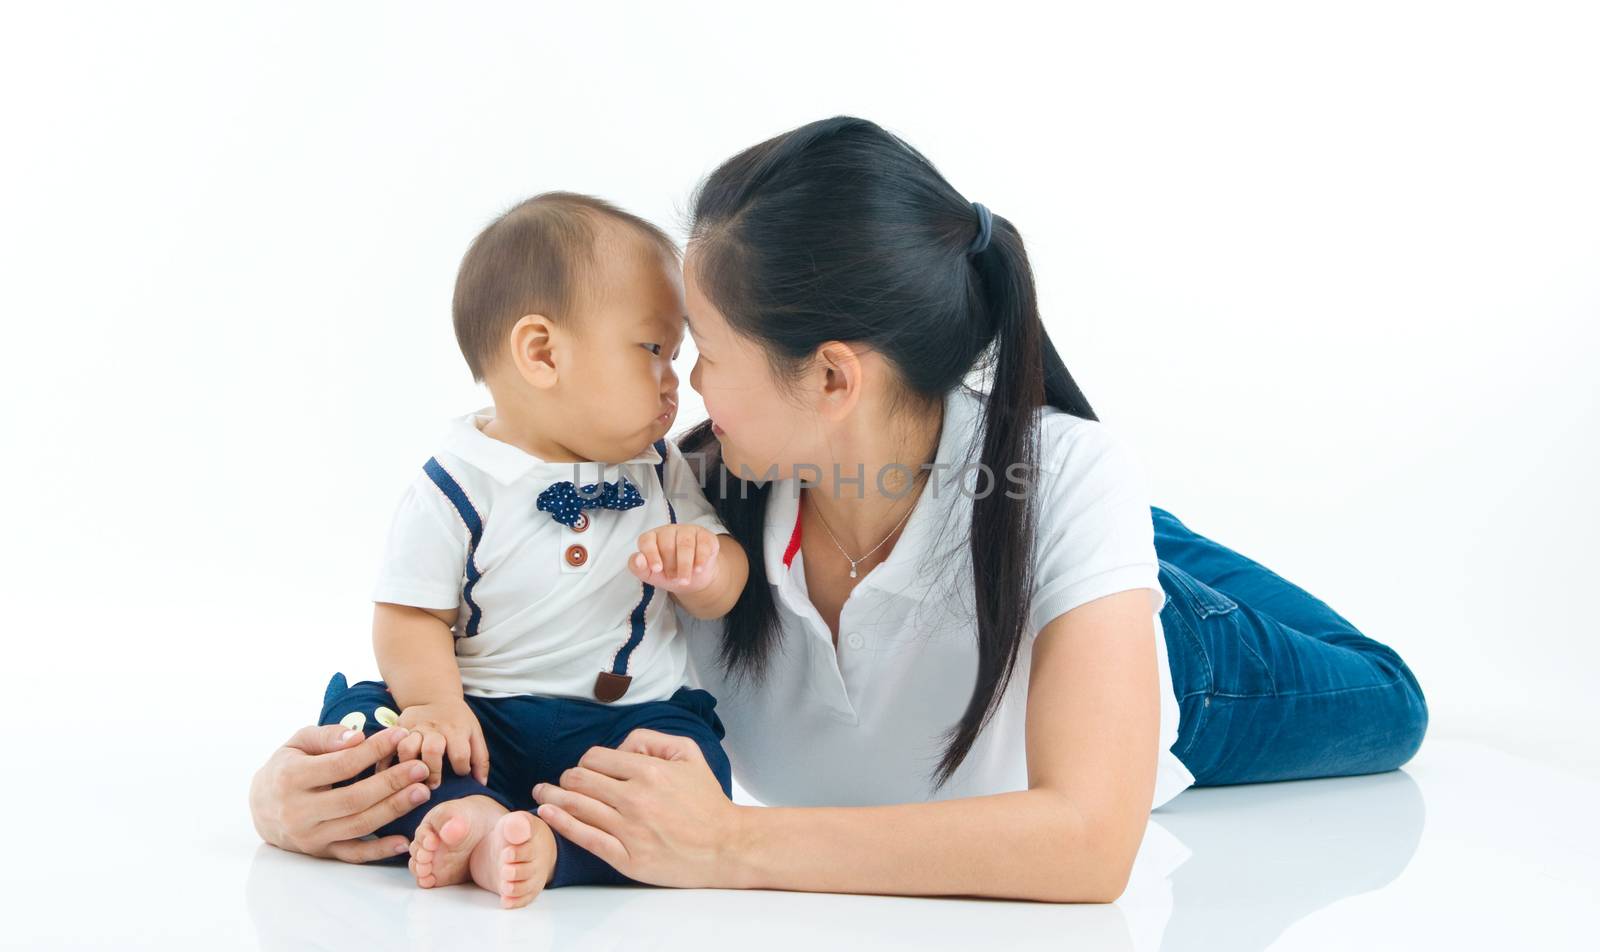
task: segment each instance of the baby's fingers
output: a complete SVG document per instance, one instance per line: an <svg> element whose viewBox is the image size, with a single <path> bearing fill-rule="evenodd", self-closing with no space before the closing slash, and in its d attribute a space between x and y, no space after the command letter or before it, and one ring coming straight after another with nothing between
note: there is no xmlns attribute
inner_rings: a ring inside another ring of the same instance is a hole
<svg viewBox="0 0 1600 952"><path fill-rule="evenodd" d="M648 563L647 567L650 572L660 572L662 568L662 555L658 545L656 533L652 531L641 536L638 541L640 553L644 555Z"/></svg>
<svg viewBox="0 0 1600 952"><path fill-rule="evenodd" d="M419 757L422 743L426 735L422 731L412 730L406 737L401 740L396 750L396 761L414 760Z"/></svg>
<svg viewBox="0 0 1600 952"><path fill-rule="evenodd" d="M686 584L690 581L695 561L697 533L687 530L681 530L677 533L676 542L676 573L679 582Z"/></svg>
<svg viewBox="0 0 1600 952"><path fill-rule="evenodd" d="M464 728L452 730L448 741L447 754L451 768L457 776L464 777L469 776L472 768L471 730Z"/></svg>
<svg viewBox="0 0 1600 952"><path fill-rule="evenodd" d="M487 784L489 773L489 756L486 743L479 728L470 733L472 775L480 784Z"/></svg>
<svg viewBox="0 0 1600 952"><path fill-rule="evenodd" d="M429 733L425 738L422 744L422 759L429 769L428 786L432 789L437 789L442 781L442 769L444 757L447 747L447 741L444 735L439 733Z"/></svg>
<svg viewBox="0 0 1600 952"><path fill-rule="evenodd" d="M695 550L695 573L701 573L709 568L713 559L719 550L719 542L717 536L710 532L697 533L697 540Z"/></svg>

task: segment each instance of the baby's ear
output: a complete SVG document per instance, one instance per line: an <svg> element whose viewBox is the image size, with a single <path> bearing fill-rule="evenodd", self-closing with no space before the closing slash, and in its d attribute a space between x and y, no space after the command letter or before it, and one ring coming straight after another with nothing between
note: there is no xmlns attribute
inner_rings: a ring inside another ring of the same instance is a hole
<svg viewBox="0 0 1600 952"><path fill-rule="evenodd" d="M527 314L518 319L509 332L507 341L511 366L522 379L532 386L542 388L553 387L558 380L558 352L563 345L563 336L559 327L546 316L539 314Z"/></svg>

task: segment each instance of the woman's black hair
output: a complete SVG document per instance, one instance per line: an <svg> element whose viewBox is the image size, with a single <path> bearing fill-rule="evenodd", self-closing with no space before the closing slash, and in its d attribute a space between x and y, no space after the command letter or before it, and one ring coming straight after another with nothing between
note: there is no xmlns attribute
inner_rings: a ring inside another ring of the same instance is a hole
<svg viewBox="0 0 1600 952"><path fill-rule="evenodd" d="M973 694L930 779L940 788L961 764L1003 695L1028 630L1035 521L1032 493L1003 492L999 480L1012 464L1037 465L1037 409L1046 404L1087 419L1097 419L1049 340L1038 313L1034 282L1021 237L1009 220L993 214L988 247L971 253L980 213L914 148L871 121L841 116L810 123L744 150L717 168L694 193L689 244L699 285L735 330L763 347L781 379L829 341L859 342L882 354L898 370L908 397L931 404L960 385L975 367L988 371L992 382L984 416L981 456L994 491L974 491L969 540L976 606L978 666ZM725 621L720 660L724 670L760 679L781 632L762 554L765 514L771 483L746 482L725 469L708 420L683 436L681 447L704 455L703 486L729 531L750 553L749 583Z"/></svg>

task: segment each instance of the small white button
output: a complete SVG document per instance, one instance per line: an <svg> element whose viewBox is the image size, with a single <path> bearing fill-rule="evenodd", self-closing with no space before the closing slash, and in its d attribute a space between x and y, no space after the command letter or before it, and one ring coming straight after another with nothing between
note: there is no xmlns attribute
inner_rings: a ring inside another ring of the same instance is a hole
<svg viewBox="0 0 1600 952"><path fill-rule="evenodd" d="M847 641L850 646L857 649L862 648L864 644L864 638L858 633L851 632L848 636Z"/></svg>

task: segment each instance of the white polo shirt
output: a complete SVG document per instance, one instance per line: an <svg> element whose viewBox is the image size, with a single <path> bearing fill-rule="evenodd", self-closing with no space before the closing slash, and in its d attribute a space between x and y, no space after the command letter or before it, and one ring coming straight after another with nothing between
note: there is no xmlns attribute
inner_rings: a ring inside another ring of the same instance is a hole
<svg viewBox="0 0 1600 952"><path fill-rule="evenodd" d="M1149 589L1160 684L1160 728L1153 810L1193 783L1193 776L1170 750L1177 738L1178 710L1159 613L1166 601L1160 586L1146 473L1108 426L1049 408L1040 421L1041 445L1031 629L1000 705L953 777L936 793L929 778L943 748L941 734L958 722L971 696L977 667L975 603L967 535L973 495L984 485L975 466L981 458L982 394L963 387L948 395L934 469L889 557L862 577L841 608L838 645L807 595L799 537L797 480L774 481L768 503L763 558L782 626L780 649L771 656L765 682L726 676L717 663L722 624L678 613L687 626L693 682L714 694L727 732L724 742L739 784L756 798L773 806L876 805L993 794L1026 789L1025 720L1033 637L1055 617L1095 598L1130 589ZM1001 473L999 491L1018 488Z"/></svg>
<svg viewBox="0 0 1600 952"><path fill-rule="evenodd" d="M472 583L468 569L469 519L423 467L402 496L392 521L372 600L435 609L458 608L455 648L465 694L480 696L543 695L594 699L597 674L609 670L633 632L633 613L643 600L643 584L626 568L641 533L669 523L669 498L678 522L725 532L681 453L669 439L665 470L668 492L663 494L654 470L662 456L651 446L627 461L610 464L545 461L481 432L495 412L490 406L452 420L433 459L465 498L483 528L472 560L478 579ZM627 656L626 672L632 679L619 705L666 699L687 682L686 653L669 593L656 589L643 612L643 637ZM629 480L646 502L629 510L587 508L570 528L536 507L540 493L557 481L573 481L576 486L621 479Z"/></svg>

